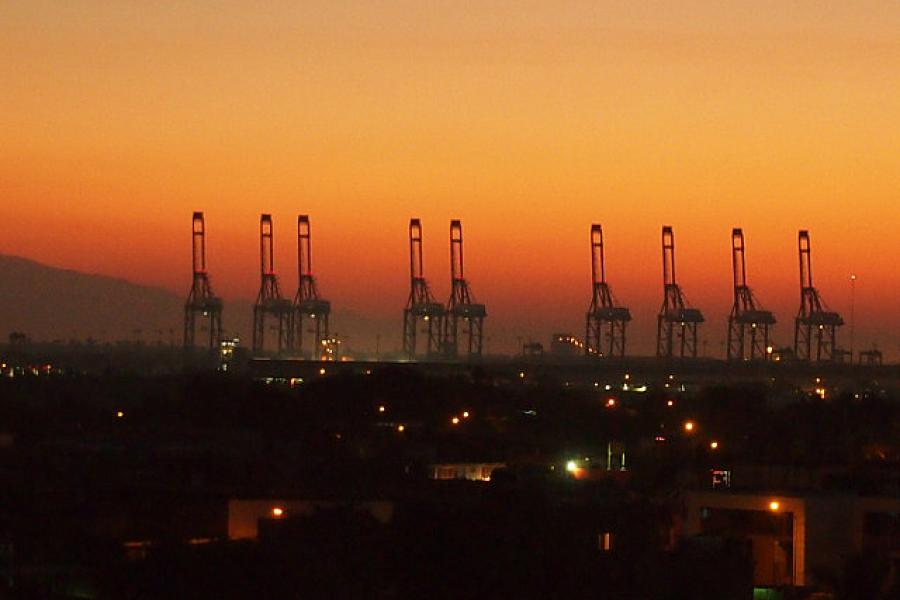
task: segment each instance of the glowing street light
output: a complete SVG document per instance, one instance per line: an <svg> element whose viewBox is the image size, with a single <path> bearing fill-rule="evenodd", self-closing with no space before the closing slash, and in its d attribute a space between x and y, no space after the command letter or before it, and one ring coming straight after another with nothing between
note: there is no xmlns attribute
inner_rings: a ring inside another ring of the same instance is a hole
<svg viewBox="0 0 900 600"><path fill-rule="evenodd" d="M712 441L709 445L710 449L714 450L718 449L719 445L720 444L716 441Z"/></svg>
<svg viewBox="0 0 900 600"><path fill-rule="evenodd" d="M453 418L452 416L451 423L454 425L458 425L460 421L460 420L458 417L454 416Z"/></svg>
<svg viewBox="0 0 900 600"><path fill-rule="evenodd" d="M274 518L278 518L282 517L284 513L284 509L280 507L273 507L271 511L271 513Z"/></svg>
<svg viewBox="0 0 900 600"><path fill-rule="evenodd" d="M692 421L686 421L683 426L685 431L690 433L694 430L695 426L694 422Z"/></svg>
<svg viewBox="0 0 900 600"><path fill-rule="evenodd" d="M780 504L777 500L773 500L771 501L770 501L768 506L769 510L773 512L777 512L780 508Z"/></svg>
<svg viewBox="0 0 900 600"><path fill-rule="evenodd" d="M578 466L575 460L569 460L566 465L566 470L573 473L577 470Z"/></svg>

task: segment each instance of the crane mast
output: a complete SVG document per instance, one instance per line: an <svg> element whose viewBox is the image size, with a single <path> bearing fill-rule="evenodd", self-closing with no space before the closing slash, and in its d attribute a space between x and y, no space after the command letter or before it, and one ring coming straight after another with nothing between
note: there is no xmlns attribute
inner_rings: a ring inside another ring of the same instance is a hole
<svg viewBox="0 0 900 600"><path fill-rule="evenodd" d="M198 316L208 320L207 328L209 335L207 345L209 349L215 349L222 337L222 314L223 304L222 300L214 295L206 268L205 220L203 212L194 212L192 218L192 284L184 308L184 329L183 342L186 349L194 348L195 342Z"/></svg>
<svg viewBox="0 0 900 600"><path fill-rule="evenodd" d="M333 354L334 349L328 346L331 303L320 297L316 280L313 276L311 254L311 227L308 215L299 215L297 222L298 248L298 289L294 299L293 322L291 329L293 335L292 342L292 349L302 355L315 359L327 360L336 358ZM313 334L312 346L308 352L303 349L303 342L307 321L310 327L309 332Z"/></svg>
<svg viewBox="0 0 900 600"><path fill-rule="evenodd" d="M769 343L770 326L774 325L776 321L773 314L757 306L756 300L747 283L744 235L741 228L733 228L732 233L732 258L734 291L733 296L733 303L728 322L727 351L727 360L767 360L771 355L772 349Z"/></svg>
<svg viewBox="0 0 900 600"><path fill-rule="evenodd" d="M606 280L604 239L601 224L592 224L590 232L592 288L592 297L586 316L585 354L589 356L604 357L623 357L625 353L625 330L627 322L632 319L628 308L617 306L610 287Z"/></svg>
<svg viewBox="0 0 900 600"><path fill-rule="evenodd" d="M266 352L265 340L267 321L270 316L274 322L273 329L276 333L276 342L275 350L278 355L290 348L292 303L281 296L278 280L274 266L274 235L271 214L262 214L260 221L260 260L261 284L253 310L253 339L252 343L254 355Z"/></svg>
<svg viewBox="0 0 900 600"><path fill-rule="evenodd" d="M798 244L800 283L800 306L795 321L794 344L794 355L798 360L832 362L842 355L836 347L836 329L844 324L843 318L836 312L828 310L818 291L813 285L811 255L811 245L808 231L800 230L798 236Z"/></svg>
<svg viewBox="0 0 900 600"><path fill-rule="evenodd" d="M456 358L459 354L459 333L464 337L466 355L470 360L480 358L483 351L483 326L486 315L485 305L474 302L469 284L464 275L463 240L461 221L452 219L450 226L451 293L446 307L446 317L444 323L444 332L443 347L448 358Z"/></svg>
<svg viewBox="0 0 900 600"><path fill-rule="evenodd" d="M442 349L442 340L443 324L446 313L444 306L434 300L424 275L422 244L422 227L419 219L413 217L409 224L410 280L410 292L403 314L403 351L411 361L417 357L417 339L420 326L426 337L426 357L433 358L439 355Z"/></svg>
<svg viewBox="0 0 900 600"><path fill-rule="evenodd" d="M657 358L697 358L697 326L705 320L700 310L688 307L683 293L676 280L674 232L670 226L664 226L662 230L662 248L664 296L657 320ZM676 352L676 340L679 346Z"/></svg>

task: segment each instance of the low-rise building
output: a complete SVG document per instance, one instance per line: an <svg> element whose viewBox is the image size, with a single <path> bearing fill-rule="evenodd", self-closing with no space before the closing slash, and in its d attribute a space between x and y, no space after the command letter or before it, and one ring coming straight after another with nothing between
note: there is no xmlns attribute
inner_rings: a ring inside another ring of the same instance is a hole
<svg viewBox="0 0 900 600"><path fill-rule="evenodd" d="M900 562L900 497L866 496L833 493L783 494L772 492L691 491L685 494L685 534L693 536L703 535L750 540L754 564L753 584L760 587L803 586L817 584L824 574L841 574L847 560L863 552Z"/></svg>

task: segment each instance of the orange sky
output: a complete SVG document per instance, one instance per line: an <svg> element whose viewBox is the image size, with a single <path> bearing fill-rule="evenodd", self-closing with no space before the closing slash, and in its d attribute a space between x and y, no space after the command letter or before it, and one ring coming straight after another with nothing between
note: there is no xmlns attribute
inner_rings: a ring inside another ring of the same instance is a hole
<svg viewBox="0 0 900 600"><path fill-rule="evenodd" d="M478 299L488 304L490 350L513 350L517 336L544 338L557 329L581 332L589 296L588 227L593 220L605 225L609 282L635 315L632 350L649 354L661 292L658 230L663 223L675 226L679 279L692 303L704 310L709 353L721 352L730 297L730 227L742 226L747 237L750 284L780 320L775 337L787 344L798 304L796 230L811 230L815 282L832 308L849 315L849 272L857 273L856 348L876 343L895 361L900 355L900 235L900 3L890 0L851 2L458 2L237 2L57 1L14 0L0 4L0 216L4 224L0 250L58 266L119 276L185 293L189 284L189 218L193 209L207 212L211 272L216 291L227 298L254 296L258 285L258 213L273 212L283 290L295 288L293 228L297 212L310 213L319 286L335 305L382 322L387 346L399 345L399 316L407 292L406 225L410 215L424 219L426 272L441 300L448 294L448 219L463 219L468 274Z"/></svg>

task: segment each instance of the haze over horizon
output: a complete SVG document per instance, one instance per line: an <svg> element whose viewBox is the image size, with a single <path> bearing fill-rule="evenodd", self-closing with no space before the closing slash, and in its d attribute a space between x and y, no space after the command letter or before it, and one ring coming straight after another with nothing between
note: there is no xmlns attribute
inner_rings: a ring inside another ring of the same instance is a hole
<svg viewBox="0 0 900 600"><path fill-rule="evenodd" d="M227 299L252 300L258 288L258 218L272 212L282 292L292 298L296 285L295 219L299 212L312 217L314 267L322 293L336 307L390 325L399 345L400 313L408 292L407 221L420 216L424 225L426 274L439 301L448 296L448 221L460 217L465 231L466 272L478 300L487 304L489 351L513 352L520 337L546 341L555 330L582 335L590 291L588 227L602 222L606 236L608 278L618 299L632 310L628 353L651 354L661 293L660 226L675 229L678 278L691 302L707 316L700 333L712 355L721 355L731 297L730 229L741 226L747 238L749 284L778 319L774 339L789 345L798 304L797 229L811 231L814 281L829 305L850 321L850 273L856 274L855 350L878 345L893 362L900 356L900 235L900 103L900 4L886 0L839 2L630 3L606 2L539 3L502 1L459 9L455 3L273 2L263 8L244 3L181 2L175 5L80 0L62 4L39 0L0 6L0 49L11 58L0 65L6 88L0 103L4 143L0 150L0 252L63 268L118 277L185 295L190 282L190 214L199 209L207 214L209 270L215 291ZM839 333L839 346L849 346L849 324Z"/></svg>

